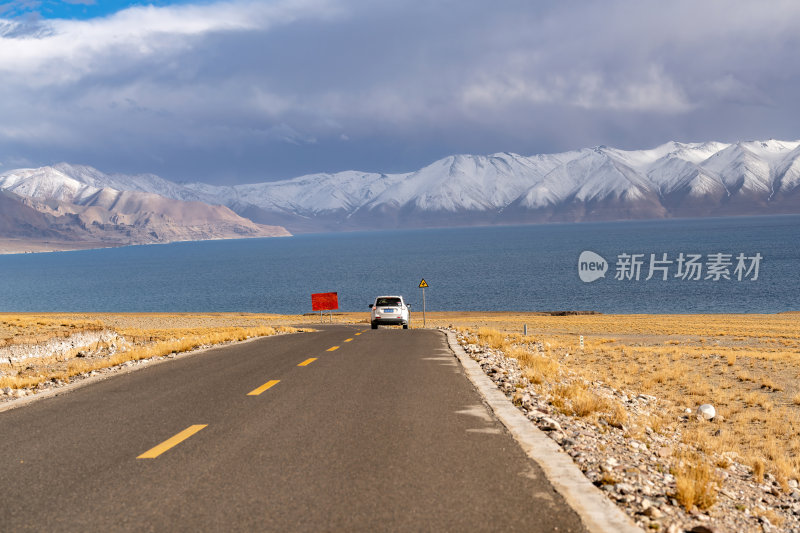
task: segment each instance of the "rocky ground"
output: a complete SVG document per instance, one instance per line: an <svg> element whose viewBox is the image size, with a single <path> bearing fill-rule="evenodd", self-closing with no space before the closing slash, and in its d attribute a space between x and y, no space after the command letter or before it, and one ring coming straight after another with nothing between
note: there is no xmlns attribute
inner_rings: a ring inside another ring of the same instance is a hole
<svg viewBox="0 0 800 533"><path fill-rule="evenodd" d="M0 388L0 406L4 403L49 391L57 390L69 386L74 386L82 384L86 380L108 377L114 374L123 373L139 367L145 366L153 363L181 356L186 356L188 353L180 354L173 353L168 355L158 357L154 357L133 361L129 361L112 367L104 368L72 376L68 382L60 379L52 380L40 383L36 387L14 389L10 387L6 387Z"/></svg>
<svg viewBox="0 0 800 533"><path fill-rule="evenodd" d="M53 340L38 346L13 346L0 349L0 360L21 361L30 358L56 355L74 350L74 346L85 346L78 357L90 359L102 359L113 355L119 348L131 346L129 342L124 338L111 331L100 331L102 332L80 333L72 338ZM54 379L42 382L33 387L20 388L0 387L0 405L18 399L64 388L68 386L79 386L88 379L100 379L148 365L177 357L186 356L214 345L210 344L199 347L191 352L177 353L128 361L117 365L85 372L72 376L68 380ZM96 350L92 350L93 343L101 347ZM4 373L0 370L0 376Z"/></svg>
<svg viewBox="0 0 800 533"><path fill-rule="evenodd" d="M214 313L210 314L92 314L88 315L32 314L0 314L0 404L57 389L171 358L212 346L249 338L311 329L287 327L290 323L314 323L317 317L305 317L235 313Z"/></svg>
<svg viewBox="0 0 800 533"><path fill-rule="evenodd" d="M100 331L84 331L76 333L64 338L53 338L45 342L36 344L13 344L0 348L0 361L12 364L31 359L46 357L62 357L67 356L76 349L84 349L79 353L79 357L85 357L91 353L93 346L104 346L106 352L113 354L121 347L131 345L114 331L102 330Z"/></svg>
<svg viewBox="0 0 800 533"><path fill-rule="evenodd" d="M680 431L665 435L648 427L635 437L624 424L616 428L601 418L592 419L566 415L553 405L553 398L525 378L516 359L506 357L502 351L471 343L466 334L455 332L465 350L529 420L546 433L565 450L590 480L599 487L643 529L655 531L702 533L772 532L783 531L800 533L800 491L797 480L789 480L789 491L784 491L771 474L765 474L763 483L757 482L750 468L737 462L732 455L705 458L714 466L717 480L712 496L716 502L705 510L686 510L676 499L675 468L680 466L681 457L699 453L682 442ZM662 408L658 397L614 389L600 381L586 384L623 406L629 420L645 419ZM689 417L701 416L689 409L678 422L688 422ZM723 424L718 418L709 420L708 424Z"/></svg>

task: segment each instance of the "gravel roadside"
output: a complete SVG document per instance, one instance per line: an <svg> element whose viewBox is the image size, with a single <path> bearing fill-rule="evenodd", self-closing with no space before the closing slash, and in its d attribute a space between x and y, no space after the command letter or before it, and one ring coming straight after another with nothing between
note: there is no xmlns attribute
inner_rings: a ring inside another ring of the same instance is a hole
<svg viewBox="0 0 800 533"><path fill-rule="evenodd" d="M677 501L675 469L681 467L683 458L700 453L683 442L680 433L664 434L647 427L642 434L632 435L626 426L614 427L601 418L596 421L565 414L553 404L553 399L540 393L524 376L516 359L506 357L503 351L472 343L467 335L451 329L465 351L518 409L537 427L543 431L567 453L589 480L599 488L643 529L654 531L705 533L778 532L800 533L800 491L795 480L790 480L790 492L783 491L773 476L766 474L763 483L756 482L750 468L737 462L733 456L708 457L708 462L714 466L713 476L715 480L714 503L709 508L687 510ZM629 420L641 419L661 409L659 399L653 396L615 389L601 382L586 383L623 405ZM684 412L685 421L697 414ZM707 424L719 424L721 420L709 420Z"/></svg>

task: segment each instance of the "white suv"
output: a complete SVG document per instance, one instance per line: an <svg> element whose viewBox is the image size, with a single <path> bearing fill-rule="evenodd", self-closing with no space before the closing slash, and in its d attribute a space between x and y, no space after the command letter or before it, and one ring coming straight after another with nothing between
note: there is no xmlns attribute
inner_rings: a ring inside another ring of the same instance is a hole
<svg viewBox="0 0 800 533"><path fill-rule="evenodd" d="M403 329L408 329L409 319L409 307L405 303L402 296L378 296L374 304L370 304L371 312L370 320L372 329L377 329L379 325L402 325Z"/></svg>

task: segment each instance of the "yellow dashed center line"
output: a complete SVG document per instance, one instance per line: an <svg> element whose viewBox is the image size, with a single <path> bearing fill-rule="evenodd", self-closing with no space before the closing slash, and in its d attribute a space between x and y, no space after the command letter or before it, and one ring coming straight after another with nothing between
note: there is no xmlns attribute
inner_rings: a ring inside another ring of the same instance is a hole
<svg viewBox="0 0 800 533"><path fill-rule="evenodd" d="M306 366L317 360L317 358L310 358L298 364L297 366Z"/></svg>
<svg viewBox="0 0 800 533"><path fill-rule="evenodd" d="M345 339L344 342L350 342L354 339L352 338L347 338L349 339Z"/></svg>
<svg viewBox="0 0 800 533"><path fill-rule="evenodd" d="M339 346L334 346L326 350L327 351L331 352L336 350L339 349Z"/></svg>
<svg viewBox="0 0 800 533"><path fill-rule="evenodd" d="M207 424L202 425L193 425L177 434L169 439L154 447L137 457L137 459L151 459L157 457L178 444L187 439L207 426Z"/></svg>
<svg viewBox="0 0 800 533"><path fill-rule="evenodd" d="M270 381L248 393L247 395L256 396L261 394L270 388L279 383L280 380L270 380Z"/></svg>
<svg viewBox="0 0 800 533"><path fill-rule="evenodd" d="M359 332L354 334L357 336L360 335L364 332Z"/></svg>

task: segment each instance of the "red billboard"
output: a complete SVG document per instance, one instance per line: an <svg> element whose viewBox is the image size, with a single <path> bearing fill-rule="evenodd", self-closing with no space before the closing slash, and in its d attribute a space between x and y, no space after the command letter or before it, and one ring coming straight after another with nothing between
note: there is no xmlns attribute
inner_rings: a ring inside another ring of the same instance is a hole
<svg viewBox="0 0 800 533"><path fill-rule="evenodd" d="M315 311L334 310L338 310L338 292L331 292L329 293L316 293L311 295L312 303L312 310Z"/></svg>

